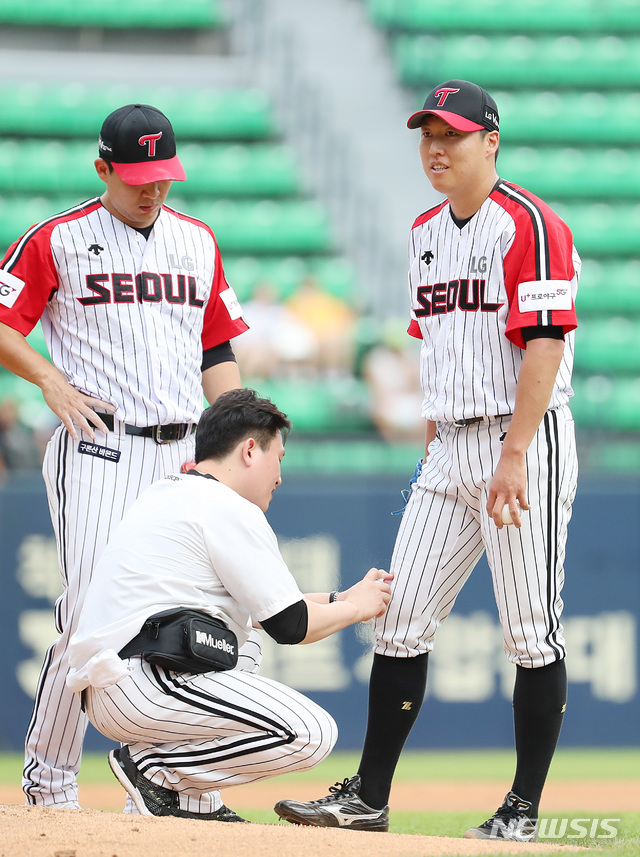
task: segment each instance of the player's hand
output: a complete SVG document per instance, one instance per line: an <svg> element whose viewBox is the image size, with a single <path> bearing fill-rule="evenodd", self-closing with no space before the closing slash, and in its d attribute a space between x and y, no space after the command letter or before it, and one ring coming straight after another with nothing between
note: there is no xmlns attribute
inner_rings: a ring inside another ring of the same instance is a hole
<svg viewBox="0 0 640 857"><path fill-rule="evenodd" d="M415 467L414 472L409 482L409 487L400 491L405 505L402 508L391 513L393 515L403 514L412 492L414 491L418 480L420 478L427 453L425 453L425 458L419 459Z"/></svg>
<svg viewBox="0 0 640 857"><path fill-rule="evenodd" d="M505 504L509 508L513 522L517 528L521 528L521 511L530 509L526 496L526 460L524 455L506 454L504 450L491 481L486 508L488 513L493 519L499 530L505 525L502 518L502 514Z"/></svg>
<svg viewBox="0 0 640 857"><path fill-rule="evenodd" d="M359 582L341 594L338 599L347 601L356 607L358 614L357 622L365 622L372 618L382 616L385 612L391 596L391 589L388 582L393 579L393 575L379 568L371 568Z"/></svg>
<svg viewBox="0 0 640 857"><path fill-rule="evenodd" d="M86 432L91 438L95 440L95 428L106 433L108 429L94 408L110 413L114 413L116 408L112 403L100 400L80 392L70 385L61 375L55 382L47 385L43 392L43 396L48 406L60 419L72 438L77 441L79 437L78 429Z"/></svg>

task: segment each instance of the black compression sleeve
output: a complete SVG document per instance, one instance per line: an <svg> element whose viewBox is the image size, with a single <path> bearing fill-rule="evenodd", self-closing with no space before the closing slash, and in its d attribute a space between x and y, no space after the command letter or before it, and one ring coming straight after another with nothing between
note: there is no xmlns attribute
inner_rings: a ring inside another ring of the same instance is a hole
<svg viewBox="0 0 640 857"><path fill-rule="evenodd" d="M308 610L305 600L300 600L282 611L267 619L261 621L262 628L279 644L296 644L301 642L307 634L308 622Z"/></svg>
<svg viewBox="0 0 640 857"><path fill-rule="evenodd" d="M564 334L562 326L552 325L547 326L539 325L541 326L528 327L522 328L522 336L525 342L539 338L548 338L561 340L564 339Z"/></svg>
<svg viewBox="0 0 640 857"><path fill-rule="evenodd" d="M225 362L236 362L236 360L230 341L227 341L218 345L208 349L203 352L203 356L201 368L203 372L212 366Z"/></svg>

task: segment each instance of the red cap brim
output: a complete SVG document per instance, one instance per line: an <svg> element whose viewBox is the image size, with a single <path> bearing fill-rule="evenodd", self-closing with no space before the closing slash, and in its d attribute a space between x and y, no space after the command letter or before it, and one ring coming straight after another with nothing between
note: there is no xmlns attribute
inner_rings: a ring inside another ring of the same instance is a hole
<svg viewBox="0 0 640 857"><path fill-rule="evenodd" d="M121 180L130 185L141 185L154 182L169 180L186 181L186 174L176 154L173 158L160 160L152 160L136 163L112 163L113 168Z"/></svg>
<svg viewBox="0 0 640 857"><path fill-rule="evenodd" d="M421 110L411 115L407 122L407 127L413 129L419 128L423 123L425 119L428 115L435 115L441 118L450 125L457 130L469 132L480 130L484 130L484 126L467 119L455 113L442 110Z"/></svg>

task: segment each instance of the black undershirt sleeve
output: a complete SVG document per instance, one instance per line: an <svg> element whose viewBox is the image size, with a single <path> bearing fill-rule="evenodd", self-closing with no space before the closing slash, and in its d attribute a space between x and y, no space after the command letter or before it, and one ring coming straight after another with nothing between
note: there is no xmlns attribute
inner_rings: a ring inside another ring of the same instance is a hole
<svg viewBox="0 0 640 857"><path fill-rule="evenodd" d="M522 336L525 342L539 338L548 338L562 340L564 337L563 326L551 325L547 326L541 325L539 326L522 328Z"/></svg>
<svg viewBox="0 0 640 857"><path fill-rule="evenodd" d="M301 642L307 634L308 622L308 612L307 605L304 600L300 600L282 611L267 619L261 621L261 627L279 644L296 644Z"/></svg>
<svg viewBox="0 0 640 857"><path fill-rule="evenodd" d="M229 340L204 351L202 360L201 371L204 371L212 366L226 362L237 362L230 342Z"/></svg>

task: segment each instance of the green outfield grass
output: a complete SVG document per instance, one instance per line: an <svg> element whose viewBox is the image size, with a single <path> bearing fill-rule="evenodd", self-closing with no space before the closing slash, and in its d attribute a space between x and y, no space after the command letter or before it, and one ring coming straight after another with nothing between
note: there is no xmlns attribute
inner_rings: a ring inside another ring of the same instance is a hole
<svg viewBox="0 0 640 857"><path fill-rule="evenodd" d="M498 750L466 751L426 751L405 753L399 763L396 778L408 780L496 780L498 797L502 787L507 788L513 773L514 758L512 751ZM600 779L605 791L608 779L636 779L640 785L640 748L558 750L550 774L550 779L565 780ZM423 812L392 812L391 832L399 833L457 837L466 829L483 821L476 812L461 811L431 812L426 806ZM592 857L601 852L604 857L637 857L640 853L640 805L637 812L600 813L603 818L619 818L618 834L614 839L564 837L545 841L588 847L577 854ZM284 787L289 782L302 780L319 784L317 798L327 793L330 785L356 772L359 757L356 753L336 752L320 766L306 773L288 775L278 778ZM107 765L105 753L84 755L80 783L112 783L112 775ZM0 755L0 784L19 783L22 767L22 756L17 754ZM271 807L243 812L242 806L232 807L253 822L273 823L274 815ZM594 818L593 810L582 813L573 811L568 814L569 819ZM497 849L496 857L503 853Z"/></svg>

